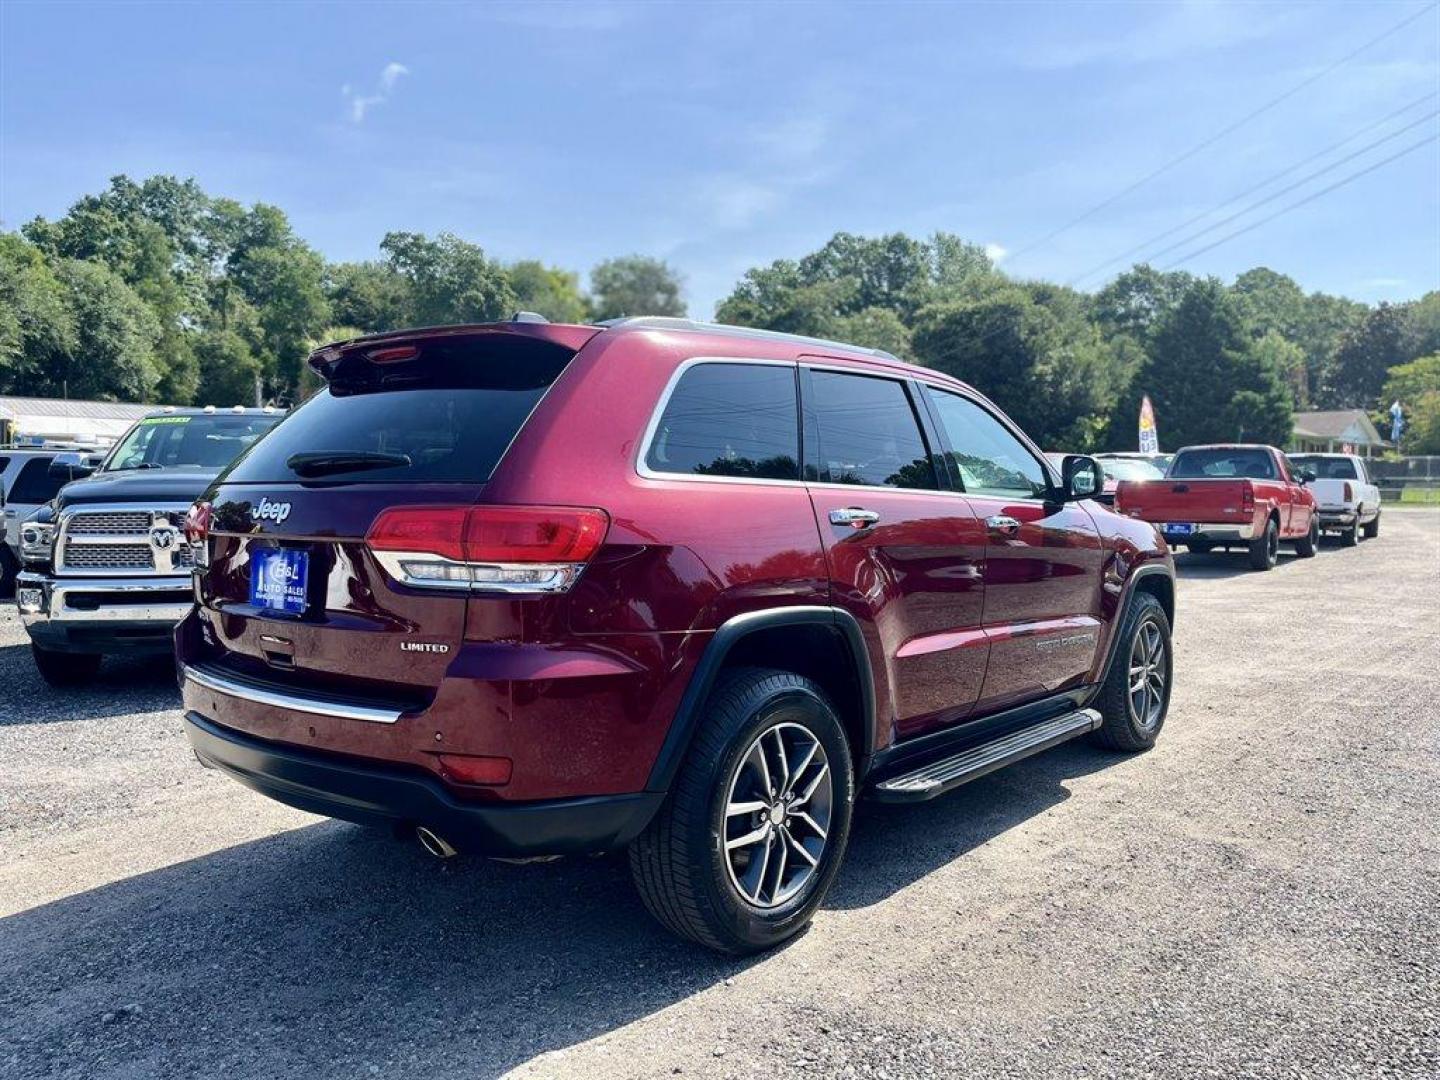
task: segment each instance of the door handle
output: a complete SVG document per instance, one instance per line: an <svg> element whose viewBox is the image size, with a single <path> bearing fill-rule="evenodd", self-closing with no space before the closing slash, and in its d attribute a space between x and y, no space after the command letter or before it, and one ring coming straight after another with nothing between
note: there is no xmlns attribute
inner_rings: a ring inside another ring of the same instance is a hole
<svg viewBox="0 0 1440 1080"><path fill-rule="evenodd" d="M878 522L881 516L878 512L856 507L848 507L829 510L829 520L832 525L843 526L848 526L854 529L864 529Z"/></svg>
<svg viewBox="0 0 1440 1080"><path fill-rule="evenodd" d="M985 519L985 524L989 528L1012 536L1018 534L1022 524L1016 519L1007 515L994 515Z"/></svg>

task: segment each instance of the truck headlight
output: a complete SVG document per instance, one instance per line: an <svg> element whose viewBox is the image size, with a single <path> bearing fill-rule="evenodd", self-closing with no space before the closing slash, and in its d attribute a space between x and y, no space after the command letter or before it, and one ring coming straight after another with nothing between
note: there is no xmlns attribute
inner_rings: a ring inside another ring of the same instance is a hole
<svg viewBox="0 0 1440 1080"><path fill-rule="evenodd" d="M20 535L20 549L22 560L28 562L44 562L50 560L54 528L51 524L28 522L22 525Z"/></svg>

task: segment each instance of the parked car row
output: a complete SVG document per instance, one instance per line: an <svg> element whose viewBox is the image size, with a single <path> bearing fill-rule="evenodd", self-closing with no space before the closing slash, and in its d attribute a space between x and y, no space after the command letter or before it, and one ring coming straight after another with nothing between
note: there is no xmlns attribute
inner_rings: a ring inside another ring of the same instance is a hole
<svg viewBox="0 0 1440 1080"><path fill-rule="evenodd" d="M1364 462L1352 454L1310 454L1289 458L1277 448L1251 443L1185 447L1175 454L1162 479L1125 479L1116 484L1114 504L1120 514L1154 523L1173 547L1183 545L1193 552L1244 550L1253 569L1268 570L1276 565L1281 544L1291 544L1299 557L1314 557L1322 532L1337 532L1352 546L1362 536L1378 536L1381 510L1378 489L1367 482Z"/></svg>

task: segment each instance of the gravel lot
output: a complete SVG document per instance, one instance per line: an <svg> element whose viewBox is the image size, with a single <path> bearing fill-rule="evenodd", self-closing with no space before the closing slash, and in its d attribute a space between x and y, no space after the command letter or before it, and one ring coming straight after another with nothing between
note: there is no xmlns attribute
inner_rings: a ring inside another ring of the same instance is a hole
<svg viewBox="0 0 1440 1080"><path fill-rule="evenodd" d="M177 700L166 665L107 665L100 686L83 694L50 692L32 672L23 632L7 606L0 627L0 1076L430 1077L539 1076L1438 1076L1440 1063L1440 513L1387 511L1381 538L1253 575L1235 558L1181 556L1176 691L1166 730L1156 751L1127 759L1074 743L918 807L863 806L837 888L809 934L758 961L724 961L670 939L646 918L619 858L516 867L477 860L441 866L407 845L279 807L196 765L180 733Z"/></svg>

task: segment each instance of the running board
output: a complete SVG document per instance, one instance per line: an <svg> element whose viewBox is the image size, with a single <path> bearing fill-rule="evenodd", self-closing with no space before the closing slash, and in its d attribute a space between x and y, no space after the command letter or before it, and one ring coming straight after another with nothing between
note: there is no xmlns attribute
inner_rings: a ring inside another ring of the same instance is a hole
<svg viewBox="0 0 1440 1080"><path fill-rule="evenodd" d="M886 802L910 802L927 800L984 775L1098 728L1103 724L1100 714L1095 709L1081 709L1016 731L883 781L873 787L873 797Z"/></svg>

